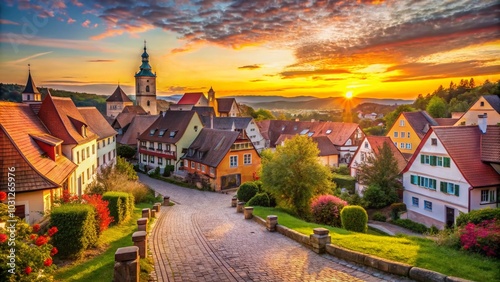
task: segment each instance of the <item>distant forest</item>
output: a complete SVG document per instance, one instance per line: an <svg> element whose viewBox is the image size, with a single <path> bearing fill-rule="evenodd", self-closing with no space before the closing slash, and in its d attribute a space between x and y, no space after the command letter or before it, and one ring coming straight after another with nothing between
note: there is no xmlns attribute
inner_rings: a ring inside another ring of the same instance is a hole
<svg viewBox="0 0 500 282"><path fill-rule="evenodd" d="M99 95L86 93L66 91L67 90L60 90L49 88L51 95L59 97L70 97L73 101L77 107L95 106L104 116L106 113L106 101L107 97ZM0 100L17 102L21 102L22 98L21 94L25 87L24 85L12 84L6 84L0 83ZM42 95L42 101L47 94L47 88L37 87Z"/></svg>

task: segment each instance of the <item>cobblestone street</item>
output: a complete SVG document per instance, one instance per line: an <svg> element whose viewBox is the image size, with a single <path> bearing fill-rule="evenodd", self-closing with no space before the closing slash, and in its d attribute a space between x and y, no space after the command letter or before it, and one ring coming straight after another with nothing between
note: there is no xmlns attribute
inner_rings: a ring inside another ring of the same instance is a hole
<svg viewBox="0 0 500 282"><path fill-rule="evenodd" d="M247 220L230 205L232 195L194 190L180 187L141 175L140 180L161 194L169 196L176 205L169 207L163 207L149 240L155 263L155 272L157 281L404 281L403 277L398 277L346 262L329 255L319 255L281 234L268 232L264 227L251 220Z"/></svg>

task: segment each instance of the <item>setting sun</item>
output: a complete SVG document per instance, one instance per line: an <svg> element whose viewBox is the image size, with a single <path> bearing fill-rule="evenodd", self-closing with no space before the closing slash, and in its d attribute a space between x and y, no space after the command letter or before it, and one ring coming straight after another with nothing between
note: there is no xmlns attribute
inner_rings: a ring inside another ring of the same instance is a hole
<svg viewBox="0 0 500 282"><path fill-rule="evenodd" d="M353 96L353 92L351 91L347 91L349 92L346 92L345 96L347 99L351 99Z"/></svg>

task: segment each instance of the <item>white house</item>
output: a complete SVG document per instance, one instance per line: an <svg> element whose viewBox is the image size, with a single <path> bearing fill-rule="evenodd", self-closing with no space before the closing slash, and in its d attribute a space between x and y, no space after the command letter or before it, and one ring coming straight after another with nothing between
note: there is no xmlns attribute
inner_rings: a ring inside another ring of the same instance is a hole
<svg viewBox="0 0 500 282"><path fill-rule="evenodd" d="M500 136L500 126L488 126L484 123L481 128L477 126L466 126L432 127L425 136L403 172L404 198L408 211L408 218L417 222L430 226L434 225L440 228L453 225L460 212L466 213L472 210L499 206L498 196L500 188L500 176L499 172L500 156L498 152Z"/></svg>
<svg viewBox="0 0 500 282"><path fill-rule="evenodd" d="M487 120L488 125L495 125L500 123L500 97L496 95L484 95L479 98L458 120L454 125L474 125L478 124L478 115L482 115L487 114L488 117Z"/></svg>

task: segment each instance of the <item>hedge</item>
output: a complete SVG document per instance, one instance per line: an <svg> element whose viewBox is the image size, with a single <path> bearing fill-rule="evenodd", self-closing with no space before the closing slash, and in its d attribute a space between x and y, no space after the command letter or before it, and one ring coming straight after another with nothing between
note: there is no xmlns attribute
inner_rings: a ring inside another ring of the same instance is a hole
<svg viewBox="0 0 500 282"><path fill-rule="evenodd" d="M254 182L244 182L239 188L237 192L237 196L238 200L245 202L247 202L258 193L259 189L258 184Z"/></svg>
<svg viewBox="0 0 500 282"><path fill-rule="evenodd" d="M264 192L262 193L258 193L248 201L246 205L249 206L254 206L269 207L270 203L270 200L268 195L266 195L268 194Z"/></svg>
<svg viewBox="0 0 500 282"><path fill-rule="evenodd" d="M459 227L467 225L470 222L476 224L476 225L480 223L485 220L498 219L496 220L500 221L500 208L488 208L490 207L478 210L473 210L468 213L460 213L456 220L456 225Z"/></svg>
<svg viewBox="0 0 500 282"><path fill-rule="evenodd" d="M367 213L364 208L360 206L353 205L351 206L345 206L342 210L340 214L341 218L342 226L344 229L356 232L366 233L368 226L367 227L368 217Z"/></svg>
<svg viewBox="0 0 500 282"><path fill-rule="evenodd" d="M52 237L54 246L59 250L58 254L62 257L78 258L82 255L83 251L96 245L98 237L96 227L96 221L95 209L92 205L84 204L63 204L62 206L56 207L51 211L50 220L50 226L57 226L58 232Z"/></svg>
<svg viewBox="0 0 500 282"><path fill-rule="evenodd" d="M350 176L351 175L346 175L335 173L334 172L332 180L336 183L338 188L346 188L349 192L350 194L354 194L355 190L355 182L356 182L355 178Z"/></svg>
<svg viewBox="0 0 500 282"><path fill-rule="evenodd" d="M128 220L133 212L134 208L134 199L133 195L129 193L112 191L111 192L107 192L103 194L103 200L109 201L108 207L111 215L114 219L114 224L120 224Z"/></svg>
<svg viewBox="0 0 500 282"><path fill-rule="evenodd" d="M427 232L430 230L425 225L415 222L409 219L396 219L398 220L393 220L392 223L399 226L410 230L414 232L422 234Z"/></svg>

